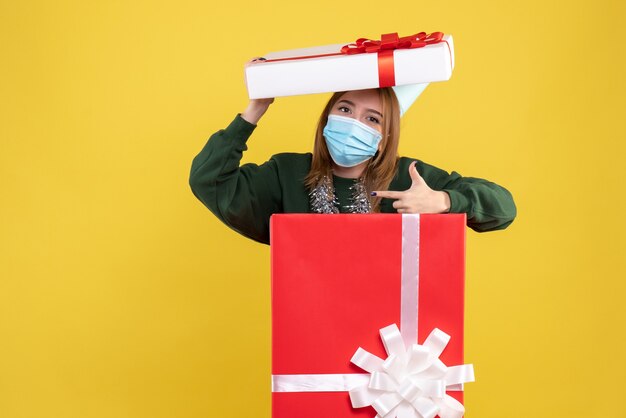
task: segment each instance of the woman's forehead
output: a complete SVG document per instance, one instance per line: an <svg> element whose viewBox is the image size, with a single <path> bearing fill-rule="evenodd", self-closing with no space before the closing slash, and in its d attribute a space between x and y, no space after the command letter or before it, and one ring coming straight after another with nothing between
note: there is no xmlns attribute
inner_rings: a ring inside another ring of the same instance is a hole
<svg viewBox="0 0 626 418"><path fill-rule="evenodd" d="M380 95L377 89L370 89L364 90L349 91L345 93L341 96L339 100L347 100L357 105L366 107L377 110L381 110L381 102Z"/></svg>

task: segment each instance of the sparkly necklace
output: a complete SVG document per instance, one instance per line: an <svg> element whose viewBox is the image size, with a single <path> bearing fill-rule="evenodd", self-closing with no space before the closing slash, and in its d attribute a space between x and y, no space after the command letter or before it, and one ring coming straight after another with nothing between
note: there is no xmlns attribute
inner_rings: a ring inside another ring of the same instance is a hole
<svg viewBox="0 0 626 418"><path fill-rule="evenodd" d="M310 192L310 204L312 212L316 213L333 214L341 213L339 209L340 205L335 193L333 182L328 176L323 176L314 189ZM361 178L356 183L349 188L352 192L352 205L345 206L349 213L371 213L371 205L366 188Z"/></svg>

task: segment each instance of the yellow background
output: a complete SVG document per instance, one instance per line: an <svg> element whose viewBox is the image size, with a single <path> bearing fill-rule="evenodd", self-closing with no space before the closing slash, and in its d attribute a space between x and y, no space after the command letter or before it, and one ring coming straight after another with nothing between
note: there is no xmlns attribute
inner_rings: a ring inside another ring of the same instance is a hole
<svg viewBox="0 0 626 418"><path fill-rule="evenodd" d="M192 196L187 184L189 164L211 133L226 126L248 103L241 68L248 58L272 51L348 41L389 32L443 31L455 35L456 66L452 81L431 85L404 118L401 153L465 175L489 178L512 190L520 214L509 230L481 235L468 230L466 360L475 364L478 382L466 386L468 417L626 417L622 398L626 368L626 299L624 165L626 2L617 0L559 2L555 1L336 2L99 1L1 1L0 13L0 418L184 417L269 417L270 316L269 247L249 241L226 228ZM245 161L263 162L275 152L309 152L316 120L328 94L277 99L251 139Z"/></svg>

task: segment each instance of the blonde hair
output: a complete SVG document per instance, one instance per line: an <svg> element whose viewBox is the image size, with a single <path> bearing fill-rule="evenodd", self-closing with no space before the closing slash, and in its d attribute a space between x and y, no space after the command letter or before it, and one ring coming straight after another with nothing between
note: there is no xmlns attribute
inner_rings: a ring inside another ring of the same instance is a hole
<svg viewBox="0 0 626 418"><path fill-rule="evenodd" d="M378 90L383 114L382 129L381 151L376 153L374 157L369 160L361 178L368 192L376 190L387 190L394 176L399 158L398 151L400 128L400 110L397 98L392 88L380 88ZM316 131L311 168L304 180L307 188L311 191L321 182L324 176L332 179L332 160L323 135L323 130L326 125L329 113L345 92L336 92L329 100L321 114ZM368 196L371 203L373 212L380 212L380 199L372 198Z"/></svg>

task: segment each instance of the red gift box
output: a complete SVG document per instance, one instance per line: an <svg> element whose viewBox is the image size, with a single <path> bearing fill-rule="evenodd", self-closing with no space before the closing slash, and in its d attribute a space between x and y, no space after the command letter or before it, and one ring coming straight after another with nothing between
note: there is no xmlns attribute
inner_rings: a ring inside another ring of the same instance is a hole
<svg viewBox="0 0 626 418"><path fill-rule="evenodd" d="M413 343L428 344L424 341L436 327L452 338L438 357L446 365L463 365L463 350L465 214L425 215L375 214L355 215L279 214L271 217L272 319L272 418L373 417L377 413L371 407L353 408L347 388L332 388L332 381L344 381L360 376L371 377L350 361L357 348L361 347L382 359L388 357L378 331L392 324L399 325L407 348ZM319 375L331 375L331 385L317 387L314 379ZM280 386L280 379L293 376L301 389L289 389L289 384ZM462 392L447 389L447 394L462 402Z"/></svg>

